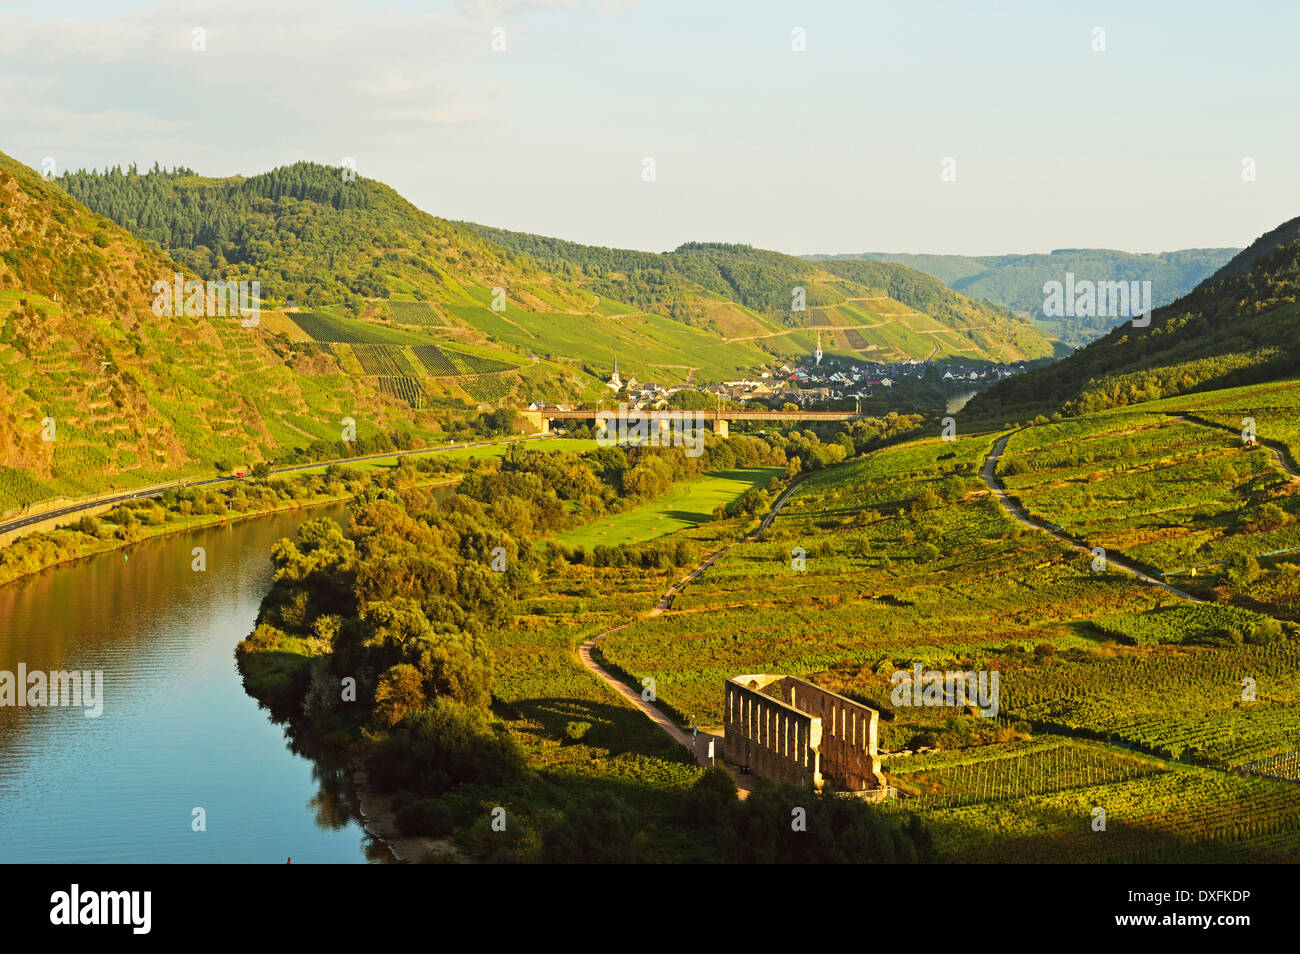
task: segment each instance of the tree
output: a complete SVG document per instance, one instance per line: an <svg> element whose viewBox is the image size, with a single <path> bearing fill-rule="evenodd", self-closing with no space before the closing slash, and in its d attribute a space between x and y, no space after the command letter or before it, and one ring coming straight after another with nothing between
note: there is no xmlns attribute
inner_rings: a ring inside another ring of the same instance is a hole
<svg viewBox="0 0 1300 954"><path fill-rule="evenodd" d="M872 805L858 800L817 794L793 784L775 785L761 780L747 799L730 806L723 824L723 856L736 863L839 863L844 864L916 862L924 859L929 852L929 838L922 824L909 821L905 826L895 819L878 812ZM794 829L795 810L802 810L803 830Z"/></svg>
<svg viewBox="0 0 1300 954"><path fill-rule="evenodd" d="M380 679L374 695L374 714L377 721L386 728L391 728L400 722L409 714L423 708L427 700L424 692L422 675L413 665L402 663L388 669Z"/></svg>
<svg viewBox="0 0 1300 954"><path fill-rule="evenodd" d="M737 801L736 782L727 770L717 767L711 767L705 771L688 792L682 820L690 827L715 826L722 820L730 806Z"/></svg>
<svg viewBox="0 0 1300 954"><path fill-rule="evenodd" d="M420 794L439 795L457 786L470 783L504 785L518 778L524 770L523 758L505 728L491 726L485 713L449 699L437 699L427 708L407 715L390 736L382 742L366 764L379 787L389 790L404 788Z"/></svg>

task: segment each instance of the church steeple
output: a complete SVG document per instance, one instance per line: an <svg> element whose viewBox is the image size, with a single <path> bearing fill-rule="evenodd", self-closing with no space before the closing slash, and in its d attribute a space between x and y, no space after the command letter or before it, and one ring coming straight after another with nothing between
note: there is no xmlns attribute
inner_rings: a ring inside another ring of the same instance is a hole
<svg viewBox="0 0 1300 954"><path fill-rule="evenodd" d="M623 386L621 378L618 369L617 357L615 354L614 361L614 367L613 372L606 386L616 392L621 390Z"/></svg>
<svg viewBox="0 0 1300 954"><path fill-rule="evenodd" d="M816 349L814 353L815 361L815 365L819 366L823 356L820 337L820 331L817 334L817 340Z"/></svg>

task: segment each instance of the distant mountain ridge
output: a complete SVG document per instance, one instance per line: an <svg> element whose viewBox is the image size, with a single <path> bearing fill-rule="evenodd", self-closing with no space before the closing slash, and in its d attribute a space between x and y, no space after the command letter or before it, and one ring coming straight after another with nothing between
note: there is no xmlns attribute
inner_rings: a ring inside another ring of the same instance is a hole
<svg viewBox="0 0 1300 954"><path fill-rule="evenodd" d="M289 340L419 407L425 400L520 406L536 401L590 401L602 395L616 357L623 376L667 386L734 379L809 358L820 344L825 353L882 363L932 359L974 364L1047 360L1059 351L1033 324L1005 309L972 301L927 275L886 263L850 262L814 265L791 256L726 243L688 243L668 255L591 247L438 218L415 207L389 186L339 168L303 161L248 177L204 178L189 168L66 172L57 182L70 194L206 279L259 281L270 306L298 307L274 328Z"/></svg>
<svg viewBox="0 0 1300 954"><path fill-rule="evenodd" d="M966 410L975 415L1001 416L1010 421L1043 412L1083 413L1191 392L1274 380L1300 373L1300 218L1295 218L1264 235L1181 298L1154 312L1150 327L1140 328L1125 324L1058 363L1003 382L972 400Z"/></svg>
<svg viewBox="0 0 1300 954"><path fill-rule="evenodd" d="M1075 348L1101 337L1122 320L1094 317L1068 318L1044 314L1044 284L1051 281L1064 282L1067 273L1072 273L1076 280L1101 281L1151 282L1153 304L1157 307L1174 302L1224 266L1241 250L1230 248L1187 249L1161 253L1132 253L1109 249L1061 248L1046 254L1015 254L972 256L886 253L805 257L814 261L872 260L900 263L935 276L955 290L975 299L993 302L1033 317L1045 330Z"/></svg>

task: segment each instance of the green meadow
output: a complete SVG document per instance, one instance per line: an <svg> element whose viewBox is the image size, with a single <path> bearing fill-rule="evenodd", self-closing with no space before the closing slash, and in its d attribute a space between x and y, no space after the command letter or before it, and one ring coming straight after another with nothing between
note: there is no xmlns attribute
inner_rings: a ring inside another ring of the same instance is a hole
<svg viewBox="0 0 1300 954"><path fill-rule="evenodd" d="M764 490L773 477L784 477L784 469L776 467L753 467L721 471L681 483L663 498L581 527L560 536L557 541L569 546L593 547L601 544L613 546L629 543L643 543L682 529L694 527L712 518L714 508L734 501L751 489Z"/></svg>

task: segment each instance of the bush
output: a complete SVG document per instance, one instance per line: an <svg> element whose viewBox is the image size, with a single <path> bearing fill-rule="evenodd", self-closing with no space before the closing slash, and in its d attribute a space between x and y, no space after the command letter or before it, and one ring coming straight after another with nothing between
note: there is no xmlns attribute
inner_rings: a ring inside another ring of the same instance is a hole
<svg viewBox="0 0 1300 954"><path fill-rule="evenodd" d="M1288 514L1274 502L1267 502L1260 506L1256 516L1255 527L1266 530L1278 529L1287 525L1290 519Z"/></svg>
<svg viewBox="0 0 1300 954"><path fill-rule="evenodd" d="M570 806L561 817L546 830L543 839L543 860L548 863L634 863L648 860L646 837L640 816L616 796L590 795Z"/></svg>
<svg viewBox="0 0 1300 954"><path fill-rule="evenodd" d="M715 826L722 820L730 806L737 801L735 780L725 769L714 767L708 769L692 787L687 794L683 815L684 824L693 827Z"/></svg>
<svg viewBox="0 0 1300 954"><path fill-rule="evenodd" d="M505 728L492 727L481 711L453 700L439 698L428 708L405 717L395 731L378 746L368 763L371 776L381 788L391 790L402 788L430 795L439 795L462 784L478 782L493 784L505 784L521 776L524 769L523 758Z"/></svg>
<svg viewBox="0 0 1300 954"><path fill-rule="evenodd" d="M725 822L723 853L727 860L739 863L913 863L928 859L930 852L930 835L915 817L904 823L878 812L872 805L854 798L818 794L794 785L774 785L760 781L747 800L730 805ZM794 830L795 808L804 810L805 830Z"/></svg>
<svg viewBox="0 0 1300 954"><path fill-rule="evenodd" d="M435 837L446 837L455 831L455 818L452 809L439 799L425 799L403 805L395 814L395 821L399 830L405 835L421 835Z"/></svg>
<svg viewBox="0 0 1300 954"><path fill-rule="evenodd" d="M423 688L423 676L413 665L403 663L394 666L387 670L380 679L374 694L374 714L377 722L388 729L396 725L408 715L423 708L427 701Z"/></svg>

